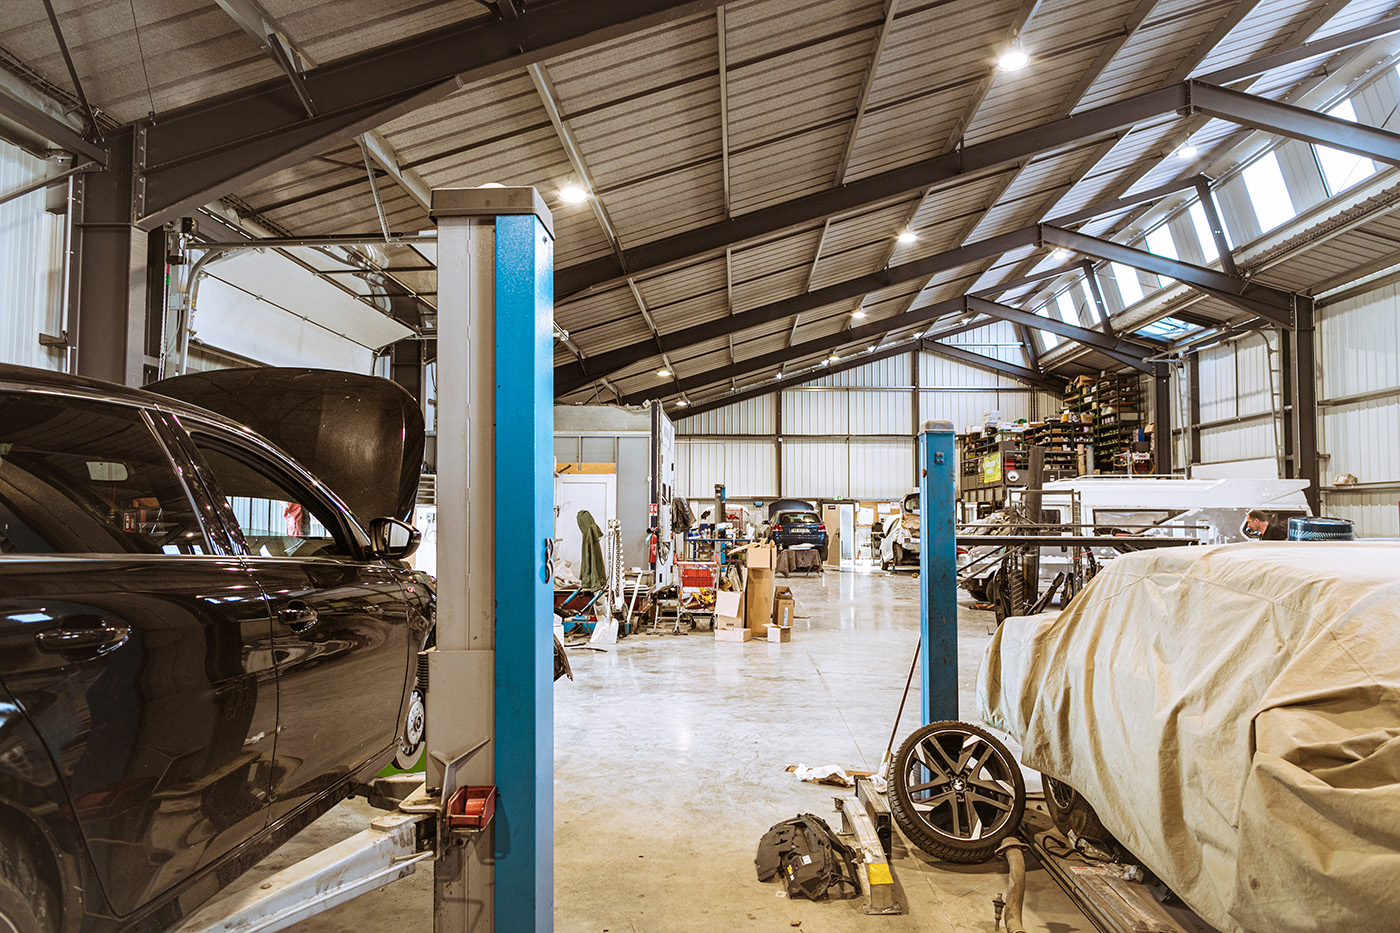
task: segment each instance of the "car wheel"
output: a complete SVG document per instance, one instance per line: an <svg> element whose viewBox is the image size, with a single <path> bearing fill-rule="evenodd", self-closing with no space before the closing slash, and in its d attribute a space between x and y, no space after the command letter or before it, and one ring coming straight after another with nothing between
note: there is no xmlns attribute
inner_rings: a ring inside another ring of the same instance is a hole
<svg viewBox="0 0 1400 933"><path fill-rule="evenodd" d="M1112 836L1105 828L1091 805L1070 785L1042 774L1046 805L1056 828L1068 838L1072 832L1076 837L1082 837L1106 846L1115 842Z"/></svg>
<svg viewBox="0 0 1400 933"><path fill-rule="evenodd" d="M1025 789L1019 766L1005 746L983 728L963 722L943 721L925 726L911 734L900 746L891 775L890 807L895 821L910 842L931 856L948 862L975 863L992 858L998 845L1020 825L1025 805Z"/></svg>
<svg viewBox="0 0 1400 933"><path fill-rule="evenodd" d="M819 547L818 552L819 560L823 563L827 562L828 552L828 547Z"/></svg>
<svg viewBox="0 0 1400 933"><path fill-rule="evenodd" d="M26 850L7 840L0 852L0 933L55 933L58 929L58 897L53 887L33 868Z"/></svg>
<svg viewBox="0 0 1400 933"><path fill-rule="evenodd" d="M425 739L425 725L426 721L425 698L421 689L416 686L411 693L400 729L394 764L397 768L407 771L415 769L422 755Z"/></svg>

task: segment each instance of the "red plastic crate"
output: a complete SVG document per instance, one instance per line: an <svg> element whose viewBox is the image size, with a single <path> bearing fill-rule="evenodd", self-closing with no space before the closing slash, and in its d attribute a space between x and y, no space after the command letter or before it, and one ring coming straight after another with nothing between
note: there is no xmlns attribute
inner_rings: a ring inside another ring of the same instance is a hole
<svg viewBox="0 0 1400 933"><path fill-rule="evenodd" d="M708 562L677 562L680 569L680 585L684 587L714 587L716 578L716 565Z"/></svg>

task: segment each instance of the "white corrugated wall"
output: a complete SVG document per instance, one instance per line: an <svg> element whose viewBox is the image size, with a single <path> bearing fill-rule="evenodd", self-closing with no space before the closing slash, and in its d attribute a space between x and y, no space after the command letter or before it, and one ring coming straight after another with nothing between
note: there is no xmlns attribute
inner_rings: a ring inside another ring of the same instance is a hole
<svg viewBox="0 0 1400 933"><path fill-rule="evenodd" d="M1356 521L1358 534L1368 537L1400 537L1400 322L1400 286L1392 284L1321 309L1317 317L1319 366L1321 370L1319 448L1326 455L1321 472L1324 512ZM1336 474L1351 473L1360 481L1356 486L1330 486Z"/></svg>
<svg viewBox="0 0 1400 933"><path fill-rule="evenodd" d="M1236 463L1242 461L1275 461L1274 475L1279 475L1277 469L1281 424L1277 414L1281 409L1281 387L1277 364L1277 336L1261 334L1249 335L1239 340L1199 351L1201 464ZM1171 394L1173 403L1172 423L1179 428L1185 425L1183 398L1187 384L1186 367L1178 367L1173 372ZM1178 464L1185 462L1183 441L1176 447ZM1148 382L1144 391L1152 392Z"/></svg>
<svg viewBox="0 0 1400 933"><path fill-rule="evenodd" d="M959 433L981 423L987 412L998 411L1005 420L1040 417L1058 410L1062 401L1052 394L1030 390L1012 378L922 352L899 355L840 372L781 392L781 413L776 393L765 395L678 420L677 476L680 494L694 498L711 496L715 483L724 483L732 498L769 498L780 495L808 498L897 499L914 486L915 433L926 420L951 420ZM1026 363L1012 326L997 324L948 338L969 350L1019 365ZM917 412L913 367L918 366Z"/></svg>
<svg viewBox="0 0 1400 933"><path fill-rule="evenodd" d="M0 205L0 362L58 370L63 369L64 355L40 346L39 334L59 335L62 330L63 237L65 218L45 212L45 193L42 189ZM0 141L0 194L15 190L45 176L45 162L9 144Z"/></svg>

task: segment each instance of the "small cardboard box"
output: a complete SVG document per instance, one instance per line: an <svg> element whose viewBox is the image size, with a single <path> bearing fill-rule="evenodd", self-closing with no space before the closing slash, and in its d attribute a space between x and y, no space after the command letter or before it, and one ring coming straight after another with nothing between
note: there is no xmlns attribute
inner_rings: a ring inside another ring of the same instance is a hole
<svg viewBox="0 0 1400 933"><path fill-rule="evenodd" d="M773 606L770 618L771 625L788 628L792 626L795 615L795 599L789 587L782 586L775 588L773 596Z"/></svg>
<svg viewBox="0 0 1400 933"><path fill-rule="evenodd" d="M751 641L753 635L752 631L746 628L716 628L714 633L716 641L732 642L747 642Z"/></svg>
<svg viewBox="0 0 1400 933"><path fill-rule="evenodd" d="M721 591L716 593L715 616L715 629L726 628L740 629L745 627L745 592L737 592Z"/></svg>
<svg viewBox="0 0 1400 933"><path fill-rule="evenodd" d="M771 570L775 567L776 557L776 548L770 544L756 544L745 549L746 563L749 570Z"/></svg>
<svg viewBox="0 0 1400 933"><path fill-rule="evenodd" d="M766 636L769 643L785 643L791 641L791 628L774 624L768 626Z"/></svg>

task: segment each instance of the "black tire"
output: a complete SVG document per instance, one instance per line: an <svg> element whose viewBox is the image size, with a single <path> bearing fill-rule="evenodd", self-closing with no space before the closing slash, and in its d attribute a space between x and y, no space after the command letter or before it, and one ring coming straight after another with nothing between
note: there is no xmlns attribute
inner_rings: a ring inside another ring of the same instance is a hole
<svg viewBox="0 0 1400 933"><path fill-rule="evenodd" d="M1042 775L1046 806L1057 829L1068 838L1072 832L1077 837L1082 837L1104 846L1114 844L1115 840L1103 825L1093 808L1074 788L1047 775Z"/></svg>
<svg viewBox="0 0 1400 933"><path fill-rule="evenodd" d="M53 887L31 863L29 851L15 840L6 840L0 847L0 933L56 933L59 927L59 899Z"/></svg>
<svg viewBox="0 0 1400 933"><path fill-rule="evenodd" d="M904 551L900 544L896 543L892 546L893 562L895 567L901 566L904 562Z"/></svg>
<svg viewBox="0 0 1400 933"><path fill-rule="evenodd" d="M889 800L894 821L912 844L933 857L949 862L976 863L992 858L998 845L1020 825L1025 805L1025 788L1018 763L1002 743L981 727L964 722L942 721L918 729L901 744L892 767Z"/></svg>
<svg viewBox="0 0 1400 933"><path fill-rule="evenodd" d="M819 560L823 563L827 562L828 548L824 546L817 549L818 551Z"/></svg>

